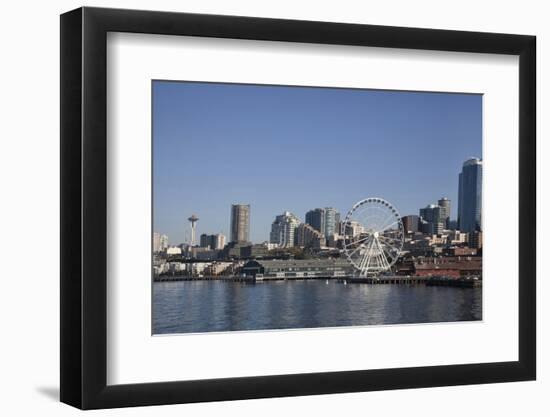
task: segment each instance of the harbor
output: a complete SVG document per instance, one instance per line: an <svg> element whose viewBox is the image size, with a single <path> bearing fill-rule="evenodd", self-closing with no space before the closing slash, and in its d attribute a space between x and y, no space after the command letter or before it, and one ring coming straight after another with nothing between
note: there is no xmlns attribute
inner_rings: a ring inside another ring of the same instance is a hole
<svg viewBox="0 0 550 417"><path fill-rule="evenodd" d="M211 332L221 332L237 330L265 330L417 323L433 323L482 320L482 288L429 285L425 282L396 284L384 284L390 280L383 280L370 283L345 281L338 278L257 280L228 277L223 279L203 277L179 281L153 282L153 334Z"/></svg>

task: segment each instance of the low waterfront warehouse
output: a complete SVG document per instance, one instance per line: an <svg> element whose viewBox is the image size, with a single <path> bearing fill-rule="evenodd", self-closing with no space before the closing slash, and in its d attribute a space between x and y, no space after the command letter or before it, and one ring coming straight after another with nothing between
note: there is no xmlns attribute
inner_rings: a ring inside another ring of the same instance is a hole
<svg viewBox="0 0 550 417"><path fill-rule="evenodd" d="M343 259L311 259L309 260L253 260L248 262L243 266L242 271L245 275L254 277L259 280L264 279L277 279L316 278L320 278L343 277L353 275L353 268L347 260Z"/></svg>

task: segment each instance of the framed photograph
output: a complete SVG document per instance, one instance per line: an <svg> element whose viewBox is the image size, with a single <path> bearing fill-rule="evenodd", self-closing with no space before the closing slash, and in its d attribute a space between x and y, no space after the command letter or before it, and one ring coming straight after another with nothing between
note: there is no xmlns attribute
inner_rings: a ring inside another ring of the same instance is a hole
<svg viewBox="0 0 550 417"><path fill-rule="evenodd" d="M85 409L534 380L536 375L535 37L531 36L212 15L92 8L83 8L61 15L61 401Z"/></svg>

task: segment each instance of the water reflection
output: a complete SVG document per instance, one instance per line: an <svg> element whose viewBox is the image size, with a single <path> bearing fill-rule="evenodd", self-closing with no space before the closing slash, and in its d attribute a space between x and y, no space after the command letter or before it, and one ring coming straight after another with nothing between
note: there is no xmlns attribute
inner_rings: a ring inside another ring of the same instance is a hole
<svg viewBox="0 0 550 417"><path fill-rule="evenodd" d="M481 289L414 285L391 285L343 284L318 280L305 281L283 281L252 284L217 281L196 281L155 283L153 289L153 334L243 330L278 329L346 326L481 320Z"/></svg>

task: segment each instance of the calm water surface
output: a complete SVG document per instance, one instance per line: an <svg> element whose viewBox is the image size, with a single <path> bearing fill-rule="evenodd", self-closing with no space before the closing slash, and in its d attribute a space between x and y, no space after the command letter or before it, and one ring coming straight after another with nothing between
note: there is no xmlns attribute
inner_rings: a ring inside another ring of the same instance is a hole
<svg viewBox="0 0 550 417"><path fill-rule="evenodd" d="M200 281L156 282L153 287L153 334L246 330L303 328L410 323L420 323L481 320L482 316L481 288L460 288L417 285L383 285L328 283L322 280L282 281L251 284L219 281Z"/></svg>

